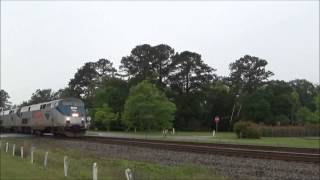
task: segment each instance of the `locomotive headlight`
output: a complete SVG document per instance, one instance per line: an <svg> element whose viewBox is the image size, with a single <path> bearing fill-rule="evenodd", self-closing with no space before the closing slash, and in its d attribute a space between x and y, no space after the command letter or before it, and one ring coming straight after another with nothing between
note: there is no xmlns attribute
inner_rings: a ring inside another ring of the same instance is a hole
<svg viewBox="0 0 320 180"><path fill-rule="evenodd" d="M82 121L84 121L84 118L81 118Z"/></svg>
<svg viewBox="0 0 320 180"><path fill-rule="evenodd" d="M66 121L70 121L70 117L66 117Z"/></svg>

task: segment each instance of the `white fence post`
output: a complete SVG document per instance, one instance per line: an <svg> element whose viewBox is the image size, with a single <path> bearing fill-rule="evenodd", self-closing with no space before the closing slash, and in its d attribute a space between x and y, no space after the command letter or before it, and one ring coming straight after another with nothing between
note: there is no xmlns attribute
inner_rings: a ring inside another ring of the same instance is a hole
<svg viewBox="0 0 320 180"><path fill-rule="evenodd" d="M23 158L24 154L23 149L24 151L23 146L21 146L20 150L21 158Z"/></svg>
<svg viewBox="0 0 320 180"><path fill-rule="evenodd" d="M47 168L47 160L48 156L48 152L49 151L45 152L44 163L44 168Z"/></svg>
<svg viewBox="0 0 320 180"><path fill-rule="evenodd" d="M12 156L15 156L15 145L14 143L12 150Z"/></svg>
<svg viewBox="0 0 320 180"><path fill-rule="evenodd" d="M8 141L6 144L6 154L8 151Z"/></svg>
<svg viewBox="0 0 320 180"><path fill-rule="evenodd" d="M133 174L131 170L132 169L127 168L125 171L125 175L127 180L133 180Z"/></svg>
<svg viewBox="0 0 320 180"><path fill-rule="evenodd" d="M67 177L68 171L68 161L67 156L64 156L64 176Z"/></svg>
<svg viewBox="0 0 320 180"><path fill-rule="evenodd" d="M33 157L34 153L34 149L35 148L31 147L31 164L33 164L33 159L34 155Z"/></svg>
<svg viewBox="0 0 320 180"><path fill-rule="evenodd" d="M93 180L98 180L98 169L97 164L95 161L93 164Z"/></svg>

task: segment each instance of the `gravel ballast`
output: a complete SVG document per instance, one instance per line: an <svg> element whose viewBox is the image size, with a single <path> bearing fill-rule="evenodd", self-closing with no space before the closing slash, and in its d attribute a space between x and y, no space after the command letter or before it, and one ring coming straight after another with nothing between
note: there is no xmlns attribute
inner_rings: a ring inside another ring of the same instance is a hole
<svg viewBox="0 0 320 180"><path fill-rule="evenodd" d="M119 145L94 143L68 140L54 140L50 139L50 141L54 141L56 145L62 146L69 149L74 149L86 152L94 153L100 156L117 159L121 159L141 161L174 166L176 165L191 164L196 164L206 166L214 171L232 179L259 179L266 180L281 179L312 180L316 180L320 179L320 165L318 164L295 162L291 162L276 160L257 159L227 156L206 154L201 154L185 152L179 152L155 149L137 147L133 146Z"/></svg>

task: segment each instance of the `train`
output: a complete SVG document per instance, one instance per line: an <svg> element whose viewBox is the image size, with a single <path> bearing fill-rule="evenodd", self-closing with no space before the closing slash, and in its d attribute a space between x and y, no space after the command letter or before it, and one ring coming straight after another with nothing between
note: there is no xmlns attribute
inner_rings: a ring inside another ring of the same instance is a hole
<svg viewBox="0 0 320 180"><path fill-rule="evenodd" d="M84 136L90 124L90 118L86 116L86 112L84 104L80 99L71 97L67 98L61 99L35 104L7 110L0 110L0 132L12 132L42 135L45 133L51 133L54 135L63 135L69 137L77 137Z"/></svg>

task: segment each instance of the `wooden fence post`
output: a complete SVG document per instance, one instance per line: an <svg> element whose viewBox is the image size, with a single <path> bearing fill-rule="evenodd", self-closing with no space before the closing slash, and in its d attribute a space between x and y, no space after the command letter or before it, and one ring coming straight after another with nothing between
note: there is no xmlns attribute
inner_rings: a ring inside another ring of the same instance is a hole
<svg viewBox="0 0 320 180"><path fill-rule="evenodd" d="M7 154L8 150L8 141L6 144L6 149L5 151Z"/></svg>
<svg viewBox="0 0 320 180"><path fill-rule="evenodd" d="M45 152L44 163L44 168L47 168L47 164L48 156L48 152L49 151Z"/></svg>
<svg viewBox="0 0 320 180"><path fill-rule="evenodd" d="M14 143L12 150L12 156L15 156L15 145Z"/></svg>
<svg viewBox="0 0 320 180"><path fill-rule="evenodd" d="M97 164L95 161L93 164L93 180L98 180L98 169Z"/></svg>
<svg viewBox="0 0 320 180"><path fill-rule="evenodd" d="M23 149L23 146L21 146L20 150L22 160L24 155Z"/></svg>
<svg viewBox="0 0 320 180"><path fill-rule="evenodd" d="M68 171L68 161L67 156L64 156L64 176L67 177Z"/></svg>
<svg viewBox="0 0 320 180"><path fill-rule="evenodd" d="M133 180L133 174L131 170L132 169L127 168L125 171L125 175L127 180Z"/></svg>
<svg viewBox="0 0 320 180"><path fill-rule="evenodd" d="M31 147L31 164L33 164L33 159L34 155L33 157L34 153L34 149L35 148Z"/></svg>

